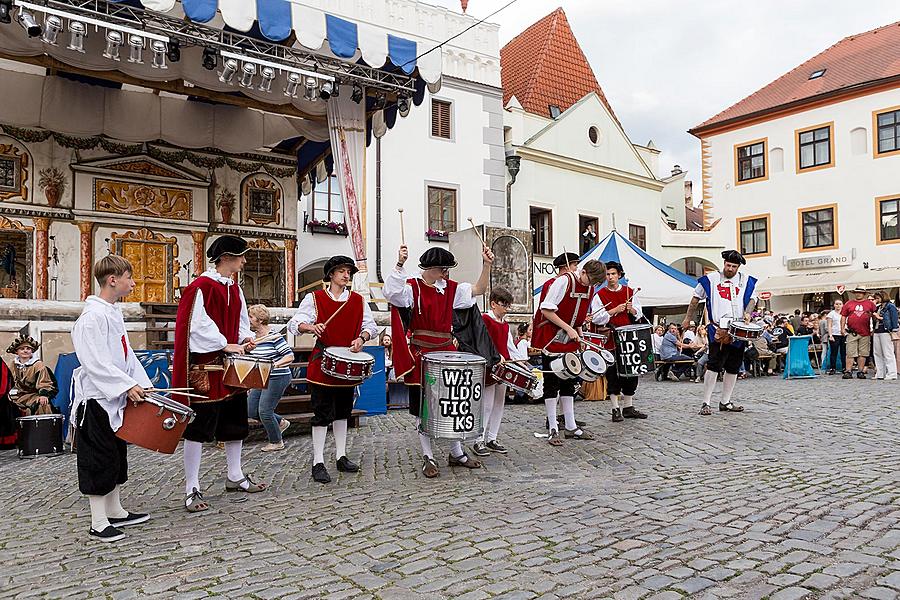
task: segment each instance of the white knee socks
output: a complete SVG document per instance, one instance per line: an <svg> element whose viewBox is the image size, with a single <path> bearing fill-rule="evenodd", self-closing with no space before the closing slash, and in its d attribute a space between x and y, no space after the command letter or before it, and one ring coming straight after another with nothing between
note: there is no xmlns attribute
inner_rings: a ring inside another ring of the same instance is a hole
<svg viewBox="0 0 900 600"><path fill-rule="evenodd" d="M622 398L623 398L622 407L624 408L628 408L633 406L633 396L623 395Z"/></svg>
<svg viewBox="0 0 900 600"><path fill-rule="evenodd" d="M619 403L619 395L615 394L610 394L610 399L612 403L612 407L614 410L620 408Z"/></svg>
<svg viewBox="0 0 900 600"><path fill-rule="evenodd" d="M183 453L185 477L185 490L186 495L190 495L194 488L200 490L199 476L202 448L202 443L193 441L185 440L183 446Z"/></svg>
<svg viewBox="0 0 900 600"><path fill-rule="evenodd" d="M324 463L324 452L327 430L327 426L312 426L312 433L313 457L313 465L321 463Z"/></svg>
<svg viewBox="0 0 900 600"><path fill-rule="evenodd" d="M738 375L729 373L726 372L723 377L723 387L722 404L727 404L731 401L731 397L735 387Z"/></svg>
<svg viewBox="0 0 900 600"><path fill-rule="evenodd" d="M484 386L481 402L482 402L482 410L483 424L481 441L488 442L488 433L490 420L495 404L496 389L500 386L495 384L493 385Z"/></svg>
<svg viewBox="0 0 900 600"><path fill-rule="evenodd" d="M100 532L110 525L106 511L106 496L92 495L88 495L91 512L91 527L96 531Z"/></svg>
<svg viewBox="0 0 900 600"><path fill-rule="evenodd" d="M549 424L550 431L558 430L557 419L557 411L558 397L555 396L544 399L547 417Z"/></svg>
<svg viewBox="0 0 900 600"><path fill-rule="evenodd" d="M565 421L565 428L570 431L573 431L577 429L577 424L575 419L574 406L574 398L571 396L560 396L559 400L561 405L563 414Z"/></svg>
<svg viewBox="0 0 900 600"><path fill-rule="evenodd" d="M242 440L225 442L225 447L228 477L231 481L236 482L243 480L244 476L241 463ZM249 488L249 483L245 481L240 485L244 489Z"/></svg>
<svg viewBox="0 0 900 600"><path fill-rule="evenodd" d="M707 369L704 376L704 398L703 403L707 405L710 404L714 389L717 381L718 373Z"/></svg>
<svg viewBox="0 0 900 600"><path fill-rule="evenodd" d="M348 426L348 421L345 419L333 421L332 425L335 441L335 456L336 460L346 455L346 446Z"/></svg>
<svg viewBox="0 0 900 600"><path fill-rule="evenodd" d="M506 391L506 386L498 384L494 396L493 406L488 418L487 432L485 442L494 441L497 439L505 407Z"/></svg>
<svg viewBox="0 0 900 600"><path fill-rule="evenodd" d="M104 496L105 502L105 511L107 517L120 518L128 517L128 512L122 507L120 499L120 488L117 484L113 491Z"/></svg>
<svg viewBox="0 0 900 600"><path fill-rule="evenodd" d="M416 417L416 428L420 442L421 447L423 456L433 459L433 453L431 441L431 438L427 435L418 430L421 424L421 419L418 417Z"/></svg>
<svg viewBox="0 0 900 600"><path fill-rule="evenodd" d="M458 459L463 457L465 454L463 447L462 442L457 440L452 442L450 446L450 453L453 457Z"/></svg>

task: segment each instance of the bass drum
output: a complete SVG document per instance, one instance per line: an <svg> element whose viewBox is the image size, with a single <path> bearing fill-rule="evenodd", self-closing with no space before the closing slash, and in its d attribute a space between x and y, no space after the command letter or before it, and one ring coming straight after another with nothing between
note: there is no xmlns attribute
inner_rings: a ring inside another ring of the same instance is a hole
<svg viewBox="0 0 900 600"><path fill-rule="evenodd" d="M458 352L433 352L422 356L422 396L420 410L420 431L434 439L469 441L477 439L482 433L482 397L485 380L486 360L478 355Z"/></svg>

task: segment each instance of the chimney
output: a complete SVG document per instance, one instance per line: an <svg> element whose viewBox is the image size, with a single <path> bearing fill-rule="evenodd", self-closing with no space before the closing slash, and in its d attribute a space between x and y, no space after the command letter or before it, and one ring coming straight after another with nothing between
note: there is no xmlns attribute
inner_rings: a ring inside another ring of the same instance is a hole
<svg viewBox="0 0 900 600"><path fill-rule="evenodd" d="M674 176L681 174L683 172L680 166L680 165L675 164L677 165L674 165L671 171L671 175Z"/></svg>

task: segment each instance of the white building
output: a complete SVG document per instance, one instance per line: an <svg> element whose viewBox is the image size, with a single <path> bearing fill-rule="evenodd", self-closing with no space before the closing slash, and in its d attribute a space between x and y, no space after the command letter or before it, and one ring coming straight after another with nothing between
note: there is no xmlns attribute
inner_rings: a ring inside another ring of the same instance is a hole
<svg viewBox="0 0 900 600"><path fill-rule="evenodd" d="M891 289L900 284L900 229L898 223L900 196L900 22L844 39L743 100L690 131L701 140L705 207L729 233L727 245L739 248L748 260L747 270L760 278L762 291L771 293L773 310L821 309L842 291L862 284L870 289Z"/></svg>

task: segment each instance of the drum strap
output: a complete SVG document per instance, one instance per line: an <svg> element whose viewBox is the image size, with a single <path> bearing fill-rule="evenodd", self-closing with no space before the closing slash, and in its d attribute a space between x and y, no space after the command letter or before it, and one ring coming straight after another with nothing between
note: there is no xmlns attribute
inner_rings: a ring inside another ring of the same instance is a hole
<svg viewBox="0 0 900 600"><path fill-rule="evenodd" d="M201 371L212 372L216 371L220 372L225 370L224 365L210 364L203 364L199 365L195 365L191 366L190 371Z"/></svg>
<svg viewBox="0 0 900 600"><path fill-rule="evenodd" d="M436 332L428 330L413 330L410 342L411 344L425 348L437 348L444 347L452 338L452 334L441 332ZM422 340L416 339L416 336L426 336L440 339L445 341L439 343L427 342Z"/></svg>

